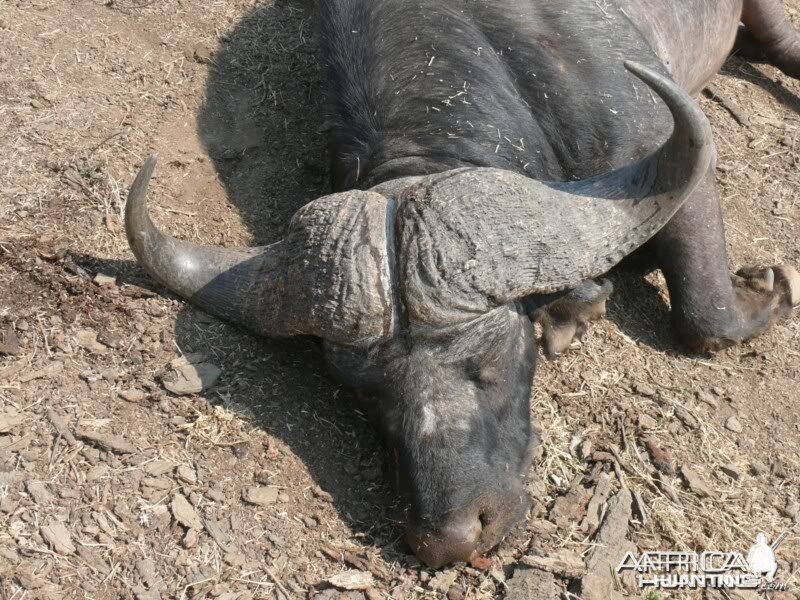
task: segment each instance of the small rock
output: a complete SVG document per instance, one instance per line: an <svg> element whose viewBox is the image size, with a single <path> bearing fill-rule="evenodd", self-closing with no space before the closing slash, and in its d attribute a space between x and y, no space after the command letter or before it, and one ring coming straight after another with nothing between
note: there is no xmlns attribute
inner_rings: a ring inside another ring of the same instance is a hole
<svg viewBox="0 0 800 600"><path fill-rule="evenodd" d="M77 488L67 487L59 487L58 492L59 497L66 499L74 499L76 500L80 498L80 493Z"/></svg>
<svg viewBox="0 0 800 600"><path fill-rule="evenodd" d="M125 339L122 334L115 332L103 332L98 334L97 340L102 344L110 348L117 349L121 348Z"/></svg>
<svg viewBox="0 0 800 600"><path fill-rule="evenodd" d="M190 529L199 530L203 528L203 523L194 508L183 495L178 493L173 498L171 505L172 512L177 522Z"/></svg>
<svg viewBox="0 0 800 600"><path fill-rule="evenodd" d="M355 600L348 595L352 593L360 593L358 592L345 592L332 588L327 588L313 595L313 600ZM359 600L363 600L363 596Z"/></svg>
<svg viewBox="0 0 800 600"><path fill-rule="evenodd" d="M712 496L713 492L706 482L697 474L688 467L684 465L681 468L681 474L691 491L701 498L707 498Z"/></svg>
<svg viewBox="0 0 800 600"><path fill-rule="evenodd" d="M557 498L550 512L551 521L559 518L571 521L580 521L584 516L586 512L585 508L590 498L590 492L582 485L582 477L578 476L572 483L566 494Z"/></svg>
<svg viewBox="0 0 800 600"><path fill-rule="evenodd" d="M557 600L561 598L561 589L557 584L552 573L530 568L519 568L515 570L512 578L507 583L506 600L528 600L532 599L543 600Z"/></svg>
<svg viewBox="0 0 800 600"><path fill-rule="evenodd" d="M166 315L166 310L159 302L154 300L154 301L146 303L144 307L144 311L147 315L158 318L162 317Z"/></svg>
<svg viewBox="0 0 800 600"><path fill-rule="evenodd" d="M611 483L613 479L611 475L607 473L601 473L598 477L598 481L591 499L589 502L586 513L586 517L584 521L585 529L590 534L598 529L603 512L603 508L609 497L611 490ZM537 565L528 565L532 567Z"/></svg>
<svg viewBox="0 0 800 600"><path fill-rule="evenodd" d="M571 579L579 578L586 574L586 566L582 558L574 553L566 550L559 550L549 556L543 557L530 555L521 557L520 562L528 566L557 575L564 578Z"/></svg>
<svg viewBox="0 0 800 600"><path fill-rule="evenodd" d="M592 455L593 449L593 445L591 441L587 439L583 441L579 448L579 455L584 461L588 461Z"/></svg>
<svg viewBox="0 0 800 600"><path fill-rule="evenodd" d="M223 561L227 564L231 566L238 567L243 565L247 562L247 557L244 553L240 552L227 552L223 557Z"/></svg>
<svg viewBox="0 0 800 600"><path fill-rule="evenodd" d="M150 488L154 490L159 490L163 492L171 490L173 487L174 483L171 479L164 477L144 477L141 481L142 488Z"/></svg>
<svg viewBox="0 0 800 600"><path fill-rule="evenodd" d="M633 493L634 506L635 510L639 517L641 522L642 526L646 526L648 522L647 507L644 502L643 498L641 494L637 489Z"/></svg>
<svg viewBox="0 0 800 600"><path fill-rule="evenodd" d="M47 416L49 420L58 433L72 446L76 446L77 442L68 424L67 419L51 408L47 412Z"/></svg>
<svg viewBox="0 0 800 600"><path fill-rule="evenodd" d="M17 565L21 561L19 554L15 548L8 548L0 547L0 565L6 566L11 565Z"/></svg>
<svg viewBox="0 0 800 600"><path fill-rule="evenodd" d="M735 465L731 464L727 464L720 467L720 471L727 475L733 479L738 481L741 477L741 474Z"/></svg>
<svg viewBox="0 0 800 600"><path fill-rule="evenodd" d="M110 288L116 286L116 278L111 276L106 275L102 273L97 273L94 278L93 282L100 287Z"/></svg>
<svg viewBox="0 0 800 600"><path fill-rule="evenodd" d="M226 552L232 551L230 545L231 539L221 521L217 521L209 518L204 520L204 525L206 530L214 541Z"/></svg>
<svg viewBox="0 0 800 600"><path fill-rule="evenodd" d="M134 403L142 402L145 398L145 393L139 390L133 389L119 392L119 395L123 400Z"/></svg>
<svg viewBox="0 0 800 600"><path fill-rule="evenodd" d="M224 503L225 499L225 495L221 490L217 489L211 489L206 492L206 497L214 502L220 503Z"/></svg>
<svg viewBox="0 0 800 600"><path fill-rule="evenodd" d="M20 415L15 409L8 407L5 412L0 412L0 434L3 434L11 432L11 430L20 425L24 422L24 417L21 413Z"/></svg>
<svg viewBox="0 0 800 600"><path fill-rule="evenodd" d="M76 332L74 336L76 344L83 349L95 354L104 354L108 351L107 347L97 341L97 332L87 329Z"/></svg>
<svg viewBox="0 0 800 600"><path fill-rule="evenodd" d="M557 530L557 526L549 520L543 519L535 519L529 522L528 527L532 532L538 535L549 535L553 533Z"/></svg>
<svg viewBox="0 0 800 600"><path fill-rule="evenodd" d="M494 561L489 557L477 555L471 558L468 563L474 570L479 571L490 571L494 565Z"/></svg>
<svg viewBox="0 0 800 600"><path fill-rule="evenodd" d="M40 481L28 481L25 486L27 491L37 505L47 505L53 500L53 496L44 482Z"/></svg>
<svg viewBox="0 0 800 600"><path fill-rule="evenodd" d="M182 481L188 484L192 485L197 483L197 476L195 470L188 465L182 464L177 467L176 472L177 477Z"/></svg>
<svg viewBox="0 0 800 600"><path fill-rule="evenodd" d="M255 474L254 479L256 483L265 485L269 485L273 476L270 471L265 470L261 470Z"/></svg>
<svg viewBox="0 0 800 600"><path fill-rule="evenodd" d="M644 430L648 431L653 430L657 428L658 424L657 420L651 416L646 414L641 414L638 419L639 426Z"/></svg>
<svg viewBox="0 0 800 600"><path fill-rule="evenodd" d="M786 517L793 520L797 519L800 514L800 504L797 503L790 500L788 504L780 509L780 512Z"/></svg>
<svg viewBox="0 0 800 600"><path fill-rule="evenodd" d="M35 575L27 569L23 568L18 568L15 574L17 581L22 588L29 591L36 590L46 585L47 582L43 579Z"/></svg>
<svg viewBox="0 0 800 600"><path fill-rule="evenodd" d="M173 469L173 464L167 461L159 460L154 460L144 465L143 469L149 476L158 477L167 473Z"/></svg>
<svg viewBox="0 0 800 600"><path fill-rule="evenodd" d="M197 44L193 49L192 53L194 60L201 64L208 64L212 62L213 54L209 48L202 44Z"/></svg>
<svg viewBox="0 0 800 600"><path fill-rule="evenodd" d="M655 396L657 392L653 387L645 383L637 382L632 386L635 392L642 396L649 397Z"/></svg>
<svg viewBox="0 0 800 600"><path fill-rule="evenodd" d="M627 538L628 528L632 513L632 495L628 489L623 488L608 502L606 515L600 528L594 539L594 546L587 556L586 563L587 573L581 580L582 597L586 600L615 600L624 596L616 590L616 583L612 575L627 551L636 551L635 547Z"/></svg>
<svg viewBox="0 0 800 600"><path fill-rule="evenodd" d="M646 442L646 448L655 467L660 471L669 475L674 474L675 470L673 457L670 452L664 450L657 444L653 438L649 438Z"/></svg>
<svg viewBox="0 0 800 600"><path fill-rule="evenodd" d="M63 523L59 521L53 521L48 525L41 527L40 531L42 536L57 554L68 555L75 553L76 549L71 539L71 535L69 531Z"/></svg>
<svg viewBox="0 0 800 600"><path fill-rule="evenodd" d="M329 493L323 490L316 485L312 490L313 495L317 498L325 502L332 503L333 501L333 496Z"/></svg>
<svg viewBox="0 0 800 600"><path fill-rule="evenodd" d="M677 418L681 420L686 427L690 429L698 429L700 426L699 421L688 411L684 408L680 406L675 406L675 414Z"/></svg>
<svg viewBox="0 0 800 600"><path fill-rule="evenodd" d="M167 390L177 395L189 395L199 393L214 385L221 374L220 368L208 362L192 363L184 359L180 359L172 362L172 369L162 377L162 382Z"/></svg>
<svg viewBox="0 0 800 600"><path fill-rule="evenodd" d="M96 481L105 477L110 470L108 465L103 464L99 464L94 466L87 472L86 476L86 480L90 482Z"/></svg>
<svg viewBox="0 0 800 600"><path fill-rule="evenodd" d="M302 516L301 520L307 528L312 529L318 527L319 523L314 517L308 516Z"/></svg>
<svg viewBox="0 0 800 600"><path fill-rule="evenodd" d="M122 454L129 454L137 451L136 447L125 439L121 437L108 434L103 434L92 431L85 430L81 431L77 431L75 435L79 438L101 448L101 449L112 452Z"/></svg>
<svg viewBox="0 0 800 600"><path fill-rule="evenodd" d="M719 406L718 401L708 392L704 390L699 390L696 394L698 400L706 404L712 408L716 410Z"/></svg>
<svg viewBox="0 0 800 600"><path fill-rule="evenodd" d="M465 591L463 587L459 584L453 584L448 590L446 596L448 600L464 600L465 596Z"/></svg>
<svg viewBox="0 0 800 600"><path fill-rule="evenodd" d="M788 475L784 462L779 458L775 458L771 463L770 467L770 471L773 476L778 477L782 479L786 479Z"/></svg>
<svg viewBox="0 0 800 600"><path fill-rule="evenodd" d="M347 590L365 590L373 586L374 582L372 573L358 570L347 570L330 577L325 581L337 588Z"/></svg>
<svg viewBox="0 0 800 600"><path fill-rule="evenodd" d="M253 487L245 488L242 495L243 499L248 503L260 506L265 506L273 504L277 501L279 493L279 488L271 486L263 487Z"/></svg>
<svg viewBox="0 0 800 600"><path fill-rule="evenodd" d="M194 548L197 544L198 540L198 531L195 529L189 529L186 533L184 537L182 542L184 547L188 549Z"/></svg>
<svg viewBox="0 0 800 600"><path fill-rule="evenodd" d="M19 340L11 324L6 324L4 328L0 330L0 354L13 355L19 355L21 350L20 347Z"/></svg>
<svg viewBox="0 0 800 600"><path fill-rule="evenodd" d="M725 423L725 427L729 430L735 433L742 433L744 429L742 424L736 416L730 416Z"/></svg>
<svg viewBox="0 0 800 600"><path fill-rule="evenodd" d="M158 582L158 574L155 563L152 559L140 559L135 562L136 569L142 581L150 588L154 588Z"/></svg>
<svg viewBox="0 0 800 600"><path fill-rule="evenodd" d="M13 500L11 494L6 494L0 498L0 513L2 513L10 515L18 508L19 504L17 501Z"/></svg>
<svg viewBox="0 0 800 600"><path fill-rule="evenodd" d="M667 427L667 431L674 436L678 436L681 432L682 426L680 422L676 421L671 421Z"/></svg>
<svg viewBox="0 0 800 600"><path fill-rule="evenodd" d="M458 573L454 568L447 571L440 572L432 578L428 585L431 590L446 593L455 582L458 576Z"/></svg>

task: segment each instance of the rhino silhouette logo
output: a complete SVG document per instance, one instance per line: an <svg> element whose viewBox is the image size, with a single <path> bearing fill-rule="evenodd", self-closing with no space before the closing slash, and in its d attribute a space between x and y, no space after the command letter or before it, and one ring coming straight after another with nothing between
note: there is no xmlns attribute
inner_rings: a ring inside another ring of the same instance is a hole
<svg viewBox="0 0 800 600"><path fill-rule="evenodd" d="M768 583L772 583L778 567L775 555L775 551L780 543L784 540L785 535L782 535L769 546L767 536L762 532L757 535L757 540L755 545L751 547L747 556L747 560L751 573L760 577L763 575Z"/></svg>

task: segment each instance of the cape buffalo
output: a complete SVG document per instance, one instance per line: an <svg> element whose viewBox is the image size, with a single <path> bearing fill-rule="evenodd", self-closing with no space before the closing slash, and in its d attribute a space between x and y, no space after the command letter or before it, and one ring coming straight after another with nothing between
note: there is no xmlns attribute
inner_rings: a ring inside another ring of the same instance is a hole
<svg viewBox="0 0 800 600"><path fill-rule="evenodd" d="M398 464L400 490L408 505L406 540L421 560L434 567L490 550L525 513L528 502L522 486L537 439L530 422L529 400L537 352L534 321L542 323L544 349L549 356L563 351L590 320L603 315L611 284L592 281L639 248L653 256L667 279L675 331L691 350L710 351L751 338L788 314L800 300L800 277L792 267L752 268L730 275L713 166L715 154L709 125L694 98L727 58L743 21L742 40L792 76L800 76L800 37L786 22L779 0L319 0L319 22L333 191L296 212L285 240L261 248L200 247L159 233L148 216L144 195L156 160L148 159L131 188L126 211L127 235L134 254L152 277L203 309L265 336L312 335L322 339L331 370L369 400Z"/></svg>

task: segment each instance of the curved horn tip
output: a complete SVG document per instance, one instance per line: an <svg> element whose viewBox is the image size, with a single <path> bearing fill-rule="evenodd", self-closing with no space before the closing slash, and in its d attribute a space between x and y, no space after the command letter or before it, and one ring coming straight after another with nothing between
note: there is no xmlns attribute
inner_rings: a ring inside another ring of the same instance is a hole
<svg viewBox="0 0 800 600"><path fill-rule="evenodd" d="M713 136L710 124L699 106L686 91L681 88L674 80L650 67L644 65L635 61L625 60L624 65L626 69L644 82L655 91L668 106L676 122L681 121L692 130L692 142L713 153L714 149L708 150L712 146Z"/></svg>
<svg viewBox="0 0 800 600"><path fill-rule="evenodd" d="M649 71L649 69L642 64L636 61L629 60L625 60L624 65L626 69L634 73L638 73L644 71Z"/></svg>
<svg viewBox="0 0 800 600"><path fill-rule="evenodd" d="M670 96L674 96L678 85L670 78L657 71L652 68L635 61L625 60L623 64L627 70L643 81L651 87L655 89L663 99L664 93L668 93Z"/></svg>
<svg viewBox="0 0 800 600"><path fill-rule="evenodd" d="M146 160L140 169L130 189L127 200L129 204L132 201L140 201L144 199L146 188L155 169L158 157L157 153L151 153Z"/></svg>
<svg viewBox="0 0 800 600"><path fill-rule="evenodd" d="M623 63L625 68L639 78L646 82L655 82L673 86L677 85L672 80L650 67L636 61L626 60Z"/></svg>
<svg viewBox="0 0 800 600"><path fill-rule="evenodd" d="M158 160L158 153L154 152L148 156L140 170L140 174L142 173L146 173L146 177L149 179L154 171Z"/></svg>

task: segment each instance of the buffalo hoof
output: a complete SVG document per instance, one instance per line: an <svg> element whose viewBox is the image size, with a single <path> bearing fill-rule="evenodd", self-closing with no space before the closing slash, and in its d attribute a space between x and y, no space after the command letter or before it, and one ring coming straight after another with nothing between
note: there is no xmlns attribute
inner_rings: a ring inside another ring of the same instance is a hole
<svg viewBox="0 0 800 600"><path fill-rule="evenodd" d="M794 307L800 305L800 273L792 266L779 265L770 268L754 267L746 267L739 270L732 278L739 317L736 330L728 335L707 336L695 341L690 345L693 350L700 352L714 352L755 337L765 331L774 324L789 317Z"/></svg>
<svg viewBox="0 0 800 600"><path fill-rule="evenodd" d="M740 308L746 317L754 318L765 311L769 312L767 327L790 316L794 307L800 304L800 274L794 267L781 265L768 268L760 268L748 267L740 269L733 277L733 281Z"/></svg>
<svg viewBox="0 0 800 600"><path fill-rule="evenodd" d="M606 313L606 303L614 288L610 281L602 279L599 283L589 280L559 299L537 310L533 316L534 320L542 325L542 339L544 352L547 358L551 360L568 349L575 340L580 340L587 330L589 322L603 318Z"/></svg>

